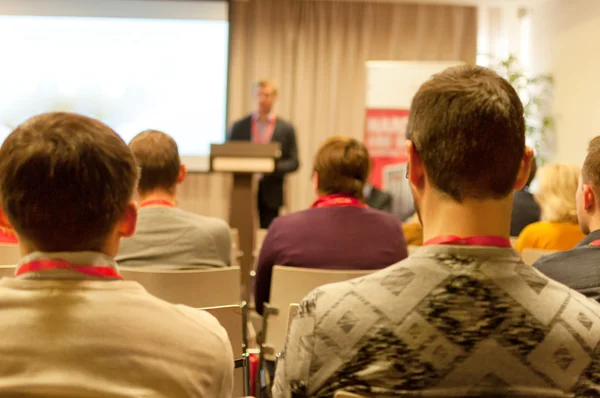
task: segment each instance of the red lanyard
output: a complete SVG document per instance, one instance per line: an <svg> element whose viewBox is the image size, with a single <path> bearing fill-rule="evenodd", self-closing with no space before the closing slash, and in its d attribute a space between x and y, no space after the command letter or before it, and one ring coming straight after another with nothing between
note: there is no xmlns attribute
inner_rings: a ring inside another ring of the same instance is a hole
<svg viewBox="0 0 600 398"><path fill-rule="evenodd" d="M477 246L486 246L505 247L509 248L512 247L510 240L499 236L475 236L462 238L457 236L438 236L423 243L423 246L450 244L460 245Z"/></svg>
<svg viewBox="0 0 600 398"><path fill-rule="evenodd" d="M61 269L66 269L78 272L85 275L97 278L106 278L123 279L119 273L113 268L106 266L94 266L88 265L76 266L64 260L58 259L50 259L46 260L37 260L21 264L18 268L15 275L19 276L27 273Z"/></svg>
<svg viewBox="0 0 600 398"><path fill-rule="evenodd" d="M600 239L596 240L595 240L590 243L589 246L600 247Z"/></svg>
<svg viewBox="0 0 600 398"><path fill-rule="evenodd" d="M174 208L175 206L172 202L165 200L151 200L143 202L139 205L140 208L154 205L163 206Z"/></svg>
<svg viewBox="0 0 600 398"><path fill-rule="evenodd" d="M343 194L333 194L331 195L323 196L316 200L311 206L311 208L339 207L349 206L352 207L369 207L363 203L355 197Z"/></svg>
<svg viewBox="0 0 600 398"><path fill-rule="evenodd" d="M253 114L251 121L252 141L256 143L269 143L273 134L275 128L276 122L276 117L271 115L267 128L264 132L262 137L259 136L257 121L257 116Z"/></svg>

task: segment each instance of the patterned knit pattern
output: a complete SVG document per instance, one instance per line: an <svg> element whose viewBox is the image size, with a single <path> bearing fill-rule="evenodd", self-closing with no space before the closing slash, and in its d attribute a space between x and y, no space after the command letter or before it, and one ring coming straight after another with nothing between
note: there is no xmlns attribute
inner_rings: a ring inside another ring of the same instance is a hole
<svg viewBox="0 0 600 398"><path fill-rule="evenodd" d="M516 250L502 248L444 246L429 246L421 249L406 260L374 274L347 282L324 286L314 291L303 300L292 324L287 343L278 365L273 392L275 397L333 397L336 391L343 390L366 396L439 396L600 397L600 305L550 279L522 262Z"/></svg>

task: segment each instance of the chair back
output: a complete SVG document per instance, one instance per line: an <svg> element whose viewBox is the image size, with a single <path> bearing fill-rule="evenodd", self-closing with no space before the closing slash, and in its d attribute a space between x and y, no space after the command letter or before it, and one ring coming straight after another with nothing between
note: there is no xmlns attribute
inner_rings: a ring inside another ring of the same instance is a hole
<svg viewBox="0 0 600 398"><path fill-rule="evenodd" d="M524 249L522 253L522 257L523 261L524 262L529 265L531 265L535 263L540 257L551 254L556 253L556 251L554 250L529 249Z"/></svg>
<svg viewBox="0 0 600 398"><path fill-rule="evenodd" d="M196 308L209 307L237 304L241 301L240 278L240 268L234 266L224 268L193 270L171 270L119 267L119 271L125 280L130 280L138 282L151 294L166 301L176 304L182 304Z"/></svg>
<svg viewBox="0 0 600 398"><path fill-rule="evenodd" d="M333 270L313 269L283 266L275 266L273 269L270 293L270 306L279 310L279 314L274 314L269 317L268 327L266 335L266 342L269 346L273 347L276 353L281 352L285 341L288 324L287 323L289 314L287 311L291 303L298 303L309 293L317 287L327 284L345 281L363 276L374 272L374 270Z"/></svg>
<svg viewBox="0 0 600 398"><path fill-rule="evenodd" d="M17 264L20 260L22 256L20 252L19 245L15 244L0 244L0 264Z"/></svg>
<svg viewBox="0 0 600 398"><path fill-rule="evenodd" d="M237 305L227 305L229 306L207 307L201 309L208 312L215 317L226 331L232 346L234 360L239 363L243 363L241 367L236 366L234 370L234 386L232 398L245 396L248 395L248 389L249 385L245 388L247 382L245 372L249 370L244 368L248 365L242 362L246 361L245 355L246 343L244 340L244 323L243 306Z"/></svg>
<svg viewBox="0 0 600 398"><path fill-rule="evenodd" d="M14 265L0 265L0 278L5 277L13 277L15 276L16 266Z"/></svg>

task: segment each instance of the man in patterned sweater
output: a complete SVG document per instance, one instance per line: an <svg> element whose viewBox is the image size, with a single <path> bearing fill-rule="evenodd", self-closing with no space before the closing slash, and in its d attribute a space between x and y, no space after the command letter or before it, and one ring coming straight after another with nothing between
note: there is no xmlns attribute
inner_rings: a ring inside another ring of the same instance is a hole
<svg viewBox="0 0 600 398"><path fill-rule="evenodd" d="M367 396L518 396L523 397L600 396L600 306L524 264L509 243L512 197L513 190L521 189L527 181L533 152L525 146L525 125L522 105L516 92L506 81L488 69L474 66L462 66L445 70L425 83L413 99L407 131L408 177L423 227L425 246L402 262L362 278L319 288L303 300L295 318L276 375L273 391L275 397L333 397L336 391L343 390Z"/></svg>

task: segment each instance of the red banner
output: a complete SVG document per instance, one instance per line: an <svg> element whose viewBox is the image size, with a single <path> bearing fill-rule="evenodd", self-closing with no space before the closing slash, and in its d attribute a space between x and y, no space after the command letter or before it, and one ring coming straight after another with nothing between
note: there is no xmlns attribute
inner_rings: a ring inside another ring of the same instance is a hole
<svg viewBox="0 0 600 398"><path fill-rule="evenodd" d="M383 176L383 167L392 164L407 163L407 155L405 149L405 133L408 120L409 110L405 109L367 109L366 114L365 139L365 144L370 154L372 162L371 183L376 187L381 188Z"/></svg>

